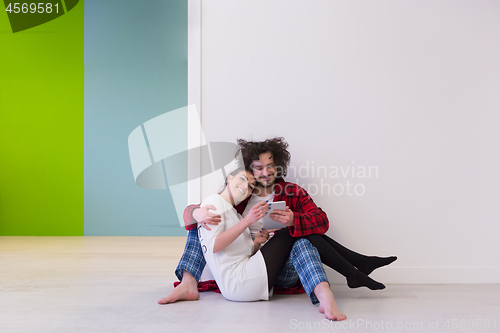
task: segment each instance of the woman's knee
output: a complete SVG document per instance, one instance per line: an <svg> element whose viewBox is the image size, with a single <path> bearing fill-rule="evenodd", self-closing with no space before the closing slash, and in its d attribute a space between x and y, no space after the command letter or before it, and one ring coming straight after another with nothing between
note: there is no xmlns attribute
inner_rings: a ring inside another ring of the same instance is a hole
<svg viewBox="0 0 500 333"><path fill-rule="evenodd" d="M314 242L316 240L322 239L322 235L314 234L309 234L311 235L303 236L307 239L312 242Z"/></svg>

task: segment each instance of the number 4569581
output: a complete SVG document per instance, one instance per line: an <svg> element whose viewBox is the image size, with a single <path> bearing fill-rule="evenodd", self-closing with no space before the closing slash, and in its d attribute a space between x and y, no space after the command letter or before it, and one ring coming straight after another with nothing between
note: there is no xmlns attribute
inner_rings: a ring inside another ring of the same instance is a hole
<svg viewBox="0 0 500 333"><path fill-rule="evenodd" d="M55 12L58 13L58 4L53 5L52 3L15 3L9 3L6 9L7 12L12 13L36 13L34 12L41 13L52 13L55 6Z"/></svg>

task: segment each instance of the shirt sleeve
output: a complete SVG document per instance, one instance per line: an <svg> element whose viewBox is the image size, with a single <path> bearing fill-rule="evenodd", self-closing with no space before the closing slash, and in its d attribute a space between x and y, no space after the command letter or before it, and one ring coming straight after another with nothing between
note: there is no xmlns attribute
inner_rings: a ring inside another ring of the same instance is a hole
<svg viewBox="0 0 500 333"><path fill-rule="evenodd" d="M201 207L208 205L212 205L216 207L215 213L221 215L221 222L216 225L211 226L211 230L208 230L203 227L199 228L199 236L201 244L206 246L206 250L213 254L213 248L216 236L226 230L226 215L224 211L224 205L219 197L213 196L209 196L201 205Z"/></svg>
<svg viewBox="0 0 500 333"><path fill-rule="evenodd" d="M295 197L294 208L290 207L294 213L294 226L289 227L290 234L294 237L301 237L313 234L318 234L323 235L329 228L329 222L326 213L321 208L316 205L308 193L302 188L297 186Z"/></svg>
<svg viewBox="0 0 500 333"><path fill-rule="evenodd" d="M195 209L200 208L200 204L196 204L198 205L190 205L184 210L183 217L185 225L185 230L189 230L193 229L197 227L197 222L193 217L193 213Z"/></svg>

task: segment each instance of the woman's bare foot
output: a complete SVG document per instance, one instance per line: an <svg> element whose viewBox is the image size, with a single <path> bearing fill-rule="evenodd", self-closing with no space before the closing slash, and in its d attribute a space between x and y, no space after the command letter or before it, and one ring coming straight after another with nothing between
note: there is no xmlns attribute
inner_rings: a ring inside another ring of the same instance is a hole
<svg viewBox="0 0 500 333"><path fill-rule="evenodd" d="M197 288L198 284L195 278L185 271L184 271L182 280L180 284L176 287L174 289L168 296L158 301L158 304L166 304L184 300L189 301L199 300L200 296Z"/></svg>
<svg viewBox="0 0 500 333"><path fill-rule="evenodd" d="M314 292L320 302L319 312L324 314L327 319L341 321L346 319L346 316L339 310L335 301L333 293L331 292L329 284L326 282L321 282L315 287Z"/></svg>

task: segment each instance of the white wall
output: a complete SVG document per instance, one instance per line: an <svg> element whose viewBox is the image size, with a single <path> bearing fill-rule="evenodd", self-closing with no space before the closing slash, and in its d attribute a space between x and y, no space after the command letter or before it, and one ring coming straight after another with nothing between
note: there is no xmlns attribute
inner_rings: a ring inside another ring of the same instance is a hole
<svg viewBox="0 0 500 333"><path fill-rule="evenodd" d="M377 166L379 178L325 178L322 182L330 185L351 183L364 185L365 195L331 195L311 192L314 199L327 213L330 219L328 235L356 250L373 255L398 255L398 261L389 267L374 272L372 277L386 283L473 283L500 282L500 261L498 241L500 213L496 204L500 201L499 115L500 101L500 2L479 0L459 1L395 1L269 0L239 1L202 0L202 124L208 141L234 141L238 138L259 140L282 135L289 141L293 167L318 166ZM301 185L322 184L318 177L295 177L286 178ZM344 283L344 278L330 270L329 275L333 282Z"/></svg>

